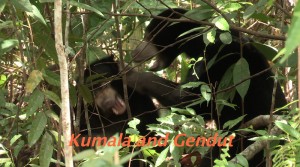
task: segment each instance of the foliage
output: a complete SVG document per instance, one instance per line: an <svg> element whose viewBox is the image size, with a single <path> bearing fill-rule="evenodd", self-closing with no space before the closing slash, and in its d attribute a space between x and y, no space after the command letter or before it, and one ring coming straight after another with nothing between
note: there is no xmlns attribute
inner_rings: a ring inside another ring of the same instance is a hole
<svg viewBox="0 0 300 167"><path fill-rule="evenodd" d="M157 14L167 7L179 7L192 9L184 15L194 20L212 23L213 27L208 24L185 33L196 32L202 36L206 44L212 43L219 38L226 45L236 39L230 34L230 29L237 27L248 36L264 44L256 44L257 48L267 53L266 57L276 65L279 83L283 86L289 102L295 101L296 87L287 87L296 83L296 71L297 53L292 54L299 43L299 22L300 2L295 7L287 2L280 4L273 0L243 1L214 0L213 4L218 10L201 0L183 1L174 0L158 1L150 0L133 1L118 1L117 10L118 16L111 12L112 0L104 0L80 1L70 0L71 24L68 49L70 53L68 58L70 75L69 79L71 104L76 107L81 96L85 100L83 104L92 103L92 95L87 90L87 85L81 85L78 79L85 65L111 54L119 55L120 48L125 56L125 61L131 65L131 52L137 45L143 37L144 29L149 20L150 14ZM46 166L57 161L56 155L60 154L61 142L61 132L59 126L59 113L54 111L52 104L60 105L60 83L57 64L58 62L55 47L53 23L53 0L0 0L0 7L0 161L0 166ZM159 137L163 137L170 133L168 145L159 155L152 147L144 147L133 153L128 148L114 147L101 148L96 151L88 150L76 154L75 158L80 166L119 166L128 162L135 155L141 152L148 158L150 152L154 156L153 161L142 159L153 166L172 164L178 166L183 154L188 154L197 151L203 154L207 151L208 147L175 147L173 140L176 135L188 134L181 139L185 141L188 137L205 136L209 137L213 133L217 132L223 137L237 132L232 132L208 129L202 117L189 108L182 109L172 108L169 115L159 118L160 125L149 125L149 129L155 131ZM274 166L295 166L300 164L299 141L299 113L294 105L290 105L291 112L286 123L278 122L274 123L284 132L277 140L283 139L286 143L273 152ZM190 105L202 104L214 99L220 112L224 106L236 107L231 101L234 94L219 93L216 97L212 97L213 90L208 83L188 83L183 87L200 89L202 98ZM186 78L186 72L197 62L201 60L188 60L183 53L169 68L164 71L158 72L159 75L177 82ZM242 59L226 72L217 91L220 91L249 77L246 61ZM231 164L226 156L228 151L225 147L220 160L216 160L216 165L224 165ZM279 36L284 36L288 35L285 48L286 57L281 57L282 52L278 53L276 49L282 49L285 42L274 40ZM243 97L250 84L246 82L237 87L237 92ZM127 132L132 138L139 136L138 129L132 124ZM121 34L117 34L114 16L120 18ZM233 127L240 119L226 123L224 128ZM269 137L266 131L253 131L263 137ZM241 157L237 157L242 166L247 166L247 162ZM122 38L122 48L117 47L117 38ZM117 164L114 155L118 153L121 157ZM266 36L256 33L272 34L273 38ZM208 66L219 60L212 59ZM147 69L148 65L141 66L141 70ZM217 30L224 30L218 37ZM294 12L292 18L290 10ZM195 162L195 157L190 158Z"/></svg>
<svg viewBox="0 0 300 167"><path fill-rule="evenodd" d="M288 121L290 122L282 121L276 121L275 124L278 127L284 132L280 137L286 142L286 144L282 146L281 145L277 146L279 148L278 149L274 151L274 159L273 157L274 162L274 166L295 166L299 165L300 159L299 153L300 143L299 136L300 138L299 127L299 116L296 117L292 118ZM295 115L296 110L292 110L294 111L291 111L291 116Z"/></svg>

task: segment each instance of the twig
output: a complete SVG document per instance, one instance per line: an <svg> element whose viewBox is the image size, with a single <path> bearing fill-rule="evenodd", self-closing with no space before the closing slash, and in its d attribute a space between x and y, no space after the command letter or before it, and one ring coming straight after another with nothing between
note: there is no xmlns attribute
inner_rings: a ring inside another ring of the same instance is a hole
<svg viewBox="0 0 300 167"><path fill-rule="evenodd" d="M117 33L117 43L119 51L120 58L119 65L120 68L118 69L121 71L123 70L125 66L124 63L124 57L123 53L122 46L121 34L119 24L119 20L117 16L115 16L116 29ZM127 82L126 75L123 75L122 78L123 83L124 99L126 107L128 118L129 119L133 118L132 117L131 110L129 105L128 98ZM114 12L115 13L117 13L116 4L114 3L112 4Z"/></svg>
<svg viewBox="0 0 300 167"><path fill-rule="evenodd" d="M277 8L287 15L290 19L292 16L289 12L284 9L281 5L276 2L274 2L276 7Z"/></svg>
<svg viewBox="0 0 300 167"><path fill-rule="evenodd" d="M62 127L64 139L64 145L65 163L67 167L73 167L72 145L71 147L69 144L70 139L71 141L71 126L70 105L69 93L68 76L68 71L67 54L65 53L65 49L63 44L62 29L62 0L55 0L54 3L54 15L55 37L55 45L58 57L59 64L60 70L61 93L62 102L61 109L61 111ZM69 39L64 39L67 40Z"/></svg>
<svg viewBox="0 0 300 167"><path fill-rule="evenodd" d="M231 22L226 16L224 17L224 15L221 11L217 9L217 12L221 14L224 18L228 23L230 27L231 30L236 30L245 33L253 35L258 37L270 39L279 40L285 40L287 39L283 36L279 36L271 35L263 33L257 31L253 31L243 28L237 26L231 23ZM161 19L166 20L172 22L186 22L193 23L201 25L206 25L214 27L215 25L212 23L205 21L200 20L196 20L186 17L184 17L188 19L172 19L164 17L152 15L151 11L149 10L143 5L139 2L136 3L138 3L146 10L150 13L151 17L157 19ZM212 4L208 2L208 5L212 5L211 7L215 9L217 8ZM174 12L183 16L185 16L181 13L179 13L175 11ZM164 4L161 0L160 2ZM169 8L168 5L167 7Z"/></svg>

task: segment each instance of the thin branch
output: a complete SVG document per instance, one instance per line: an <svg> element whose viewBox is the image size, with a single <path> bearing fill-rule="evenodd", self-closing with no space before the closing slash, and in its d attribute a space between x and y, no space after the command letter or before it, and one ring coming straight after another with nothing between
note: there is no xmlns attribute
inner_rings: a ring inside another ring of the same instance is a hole
<svg viewBox="0 0 300 167"><path fill-rule="evenodd" d="M250 145L240 153L238 154L243 156L248 160L250 160L258 153L264 148L265 148L267 144L270 141L266 140L261 140L257 141ZM276 127L273 127L270 133L270 135L275 136L275 135L279 135L281 132L281 131L278 127L274 126ZM237 157L235 157L229 161L232 161L230 162L237 163Z"/></svg>
<svg viewBox="0 0 300 167"><path fill-rule="evenodd" d="M65 49L63 44L62 29L62 0L55 0L54 3L54 15L55 37L55 45L58 57L59 64L60 70L61 93L62 102L61 107L61 111L62 127L64 139L64 145L65 163L67 167L73 167L72 145L71 147L69 144L70 139L71 141L71 126L70 105L69 93L68 76L68 71L67 54L65 53Z"/></svg>
<svg viewBox="0 0 300 167"><path fill-rule="evenodd" d="M124 68L125 67L124 62L124 57L122 47L122 42L120 29L119 24L119 20L118 16L115 16L116 29L117 33L117 44L119 51L120 58L119 65L119 71L122 71ZM129 119L133 118L132 117L131 110L129 104L128 96L127 83L126 75L123 75L122 78L123 83L124 99L126 107L128 118ZM112 3L113 7L114 13L117 13L116 3Z"/></svg>
<svg viewBox="0 0 300 167"><path fill-rule="evenodd" d="M291 14L281 6L278 2L274 2L277 9L278 8L280 10L290 18L292 17L292 14Z"/></svg>
<svg viewBox="0 0 300 167"><path fill-rule="evenodd" d="M236 30L245 33L253 35L258 37L270 39L279 40L285 40L287 39L283 36L279 36L271 35L263 33L257 31L253 31L243 28L237 26L233 24L232 23L225 15L212 4L207 1L206 1L208 4L224 17L224 18L229 24L231 30ZM201 25L206 25L214 27L215 25L212 23L205 21L200 20L196 20L186 17L184 17L188 19L172 19L153 15L150 10L145 7L144 5L139 2L136 2L140 5L146 10L149 12L152 18L166 20L172 22L186 22L193 23ZM184 16L182 13L177 13L179 12L173 11L177 14ZM159 1L163 4L165 4L161 1ZM171 9L171 8L167 6L167 7Z"/></svg>
<svg viewBox="0 0 300 167"><path fill-rule="evenodd" d="M260 115L246 122L239 127L239 129L242 129L251 127L256 130L257 129L263 128L267 127L270 123L269 121L272 116L272 119L277 120L281 120L284 118L280 115L271 115L273 116L267 115ZM246 135L251 132L248 131L241 131L240 134L245 135Z"/></svg>

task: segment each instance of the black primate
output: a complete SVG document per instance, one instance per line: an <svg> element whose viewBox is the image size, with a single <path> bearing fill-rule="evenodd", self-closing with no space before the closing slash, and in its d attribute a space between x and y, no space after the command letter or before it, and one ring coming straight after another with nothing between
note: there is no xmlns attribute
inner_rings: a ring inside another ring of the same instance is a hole
<svg viewBox="0 0 300 167"><path fill-rule="evenodd" d="M241 53L249 65L250 75L256 74L265 70L266 71L257 76L251 78L250 86L244 100L244 113L242 113L241 97L234 88L225 92L229 99L232 99L231 103L236 104L235 109L224 106L222 111L218 114L216 110L211 111L211 108L205 104L194 106L197 113L203 115L206 120L212 119L219 120L218 124L221 128L225 122L239 117L245 114L244 123L260 115L267 115L270 113L273 88L274 84L273 74L267 61L263 54L255 48L250 40L242 44L242 54L241 52L241 42L236 34L239 32L231 31L234 40L226 46L218 39L218 35L222 32L217 31L215 43L206 46L200 33L194 32L188 34L182 35L184 32L202 26L196 23L178 22L176 23L161 19L156 18L151 20L150 24L146 28L144 40L133 52L133 60L137 62L142 62L156 56L156 60L150 70L157 71L168 67L179 54L184 53L189 57L197 59L202 56L205 56L206 64L203 60L195 64L194 68L198 78L192 74L193 70L191 69L185 83L192 81L199 81L211 84L217 88L225 72L241 58ZM162 105L169 106L181 104L187 101L197 99L200 93L199 88L195 89L186 89L187 92L180 90L180 84L174 83L148 72L137 74L133 72L128 74L128 85L135 88L140 92L156 98ZM178 19L187 11L183 9L167 9L158 16L167 17L173 19ZM283 107L286 103L284 95L279 85L276 90L275 101L275 108ZM249 161L250 166L264 166L262 153ZM230 149L231 159L235 154L240 152L237 145ZM210 160L204 158L202 166L210 166ZM206 66L209 61L215 61L211 67ZM244 141L244 146L248 146L252 142ZM213 151L214 156L213 158L217 157L218 151ZM191 97L189 92L195 93Z"/></svg>
<svg viewBox="0 0 300 167"><path fill-rule="evenodd" d="M100 121L100 116L104 127L105 132L105 136L108 137L118 132L124 134L127 127L128 120L129 121L124 100L123 82L122 81L121 76L118 76L119 70L117 62L113 60L113 56L109 56L90 65L85 71L86 83L89 87L94 96L94 105L89 107L90 114L89 112L90 123L93 133L102 133ZM158 118L158 114L151 98L144 94L139 93L128 87L129 104L131 111L132 117L136 117L142 121L137 127L140 131L142 135L146 135L148 133L146 125L152 123L156 123L156 118ZM86 131L86 124L81 124L81 130ZM81 120L85 123L84 119ZM97 109L94 107L97 106Z"/></svg>
<svg viewBox="0 0 300 167"><path fill-rule="evenodd" d="M125 131L128 127L127 123L131 120L128 117L124 100L124 95L122 78L121 78L117 62L113 60L113 56L108 57L91 64L85 71L85 82L94 96L94 103L88 107L89 120L93 137L94 136L102 136L109 137L117 133L123 133L123 138L126 136ZM128 100L131 111L132 117L138 118L141 122L136 126L142 136L153 136L153 134L148 131L146 125L157 123L156 118L158 118L158 114L157 109L153 103L152 99L147 95L139 93L132 88L128 87ZM87 126L83 112L82 111L80 129L83 136L87 136ZM135 156L131 162L131 166L139 166L144 163L140 161L134 160L139 157ZM103 129L105 132L103 135ZM104 129L102 127L103 124ZM126 162L125 166L127 166Z"/></svg>

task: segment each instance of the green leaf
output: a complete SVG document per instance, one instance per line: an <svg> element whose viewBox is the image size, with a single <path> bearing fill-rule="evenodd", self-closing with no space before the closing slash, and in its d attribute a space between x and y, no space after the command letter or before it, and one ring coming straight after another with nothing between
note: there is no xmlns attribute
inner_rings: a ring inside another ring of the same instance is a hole
<svg viewBox="0 0 300 167"><path fill-rule="evenodd" d="M39 0L40 3L53 3L55 1L53 0Z"/></svg>
<svg viewBox="0 0 300 167"><path fill-rule="evenodd" d="M27 94L30 93L32 93L34 89L38 86L42 79L43 79L42 72L41 72L38 70L33 70L29 75L29 77L25 84L25 90Z"/></svg>
<svg viewBox="0 0 300 167"><path fill-rule="evenodd" d="M228 129L230 129L242 121L246 115L242 115L244 116L241 116L233 120L230 120L224 123L223 128L224 129L228 127ZM224 113L227 114L231 114L229 113Z"/></svg>
<svg viewBox="0 0 300 167"><path fill-rule="evenodd" d="M127 128L126 130L126 134L132 135L136 136L140 134L140 132L136 129L131 128ZM132 138L137 140L132 141L131 139L131 142L135 142L139 140L137 138L139 137L136 138L134 137Z"/></svg>
<svg viewBox="0 0 300 167"><path fill-rule="evenodd" d="M77 103L78 98L77 95L78 94L77 89L74 85L70 84L69 85L69 92L70 102L73 108L74 107L75 107Z"/></svg>
<svg viewBox="0 0 300 167"><path fill-rule="evenodd" d="M32 11L28 12L26 12L28 15L40 22L45 25L46 25L46 22L42 15L36 6L32 5L31 8L32 6Z"/></svg>
<svg viewBox="0 0 300 167"><path fill-rule="evenodd" d="M37 21L37 25L32 27L34 32L35 32L34 39L34 43L37 44L38 44L39 48L44 50L46 55L50 57L57 63L58 63L58 59L55 47L55 42L53 38L51 36L51 31L48 27L42 26L42 24L38 22Z"/></svg>
<svg viewBox="0 0 300 167"><path fill-rule="evenodd" d="M273 18L269 16L264 14L265 13L255 13L250 17L255 20L260 21L267 24L271 22L276 22L275 18Z"/></svg>
<svg viewBox="0 0 300 167"><path fill-rule="evenodd" d="M103 50L102 48L97 47L93 46L89 46L87 49L87 55L86 53L87 59L87 64L90 64L104 58L105 57L107 57L107 55Z"/></svg>
<svg viewBox="0 0 300 167"><path fill-rule="evenodd" d="M88 157L90 158L96 155L96 152L92 149L86 149L88 150L84 150L75 155L73 159L75 160L73 161L78 161L86 159Z"/></svg>
<svg viewBox="0 0 300 167"><path fill-rule="evenodd" d="M155 167L157 167L161 165L165 160L167 156L167 154L169 150L169 146L163 150L158 157L156 163L155 162Z"/></svg>
<svg viewBox="0 0 300 167"><path fill-rule="evenodd" d="M195 20L202 21L200 20L205 20L211 18L214 13L214 12L211 8L205 9L204 9L200 7L201 8L197 8L190 10L184 14L187 17Z"/></svg>
<svg viewBox="0 0 300 167"><path fill-rule="evenodd" d="M290 28L289 29L287 34L288 37L285 43L285 55L280 61L280 63L283 63L295 49L300 43L300 35L299 31L300 27L300 3L299 1L294 9L294 12Z"/></svg>
<svg viewBox="0 0 300 167"><path fill-rule="evenodd" d="M44 94L46 97L47 98L54 102L55 104L61 108L61 100L59 96L58 95L51 91L46 90L45 89Z"/></svg>
<svg viewBox="0 0 300 167"><path fill-rule="evenodd" d="M232 89L228 91L224 91L217 94L216 99L216 105L218 113L220 116L224 106L228 106L234 108L234 105L227 102L234 98L236 92L235 89ZM217 91L220 91L225 89L233 85L233 72L234 64L228 68L222 77L222 78L218 87Z"/></svg>
<svg viewBox="0 0 300 167"><path fill-rule="evenodd" d="M59 123L59 117L56 112L55 112L52 110L48 110L44 112L46 113L44 114L48 115L46 116L54 120L58 123Z"/></svg>
<svg viewBox="0 0 300 167"><path fill-rule="evenodd" d="M229 31L230 26L229 25L228 23L224 18L220 17L221 18L217 18L213 20L214 23L217 28L224 31Z"/></svg>
<svg viewBox="0 0 300 167"><path fill-rule="evenodd" d="M210 87L206 84L203 84L200 89L201 90L201 94L206 101L210 101L211 97L211 91Z"/></svg>
<svg viewBox="0 0 300 167"><path fill-rule="evenodd" d="M157 118L157 122L158 121L165 124L172 125L180 124L181 121L186 120L186 117L184 115L180 115L173 113L165 117Z"/></svg>
<svg viewBox="0 0 300 167"><path fill-rule="evenodd" d="M93 96L91 92L87 86L85 85L81 85L81 83L78 87L79 94L80 94L87 103L91 103L95 100L93 100Z"/></svg>
<svg viewBox="0 0 300 167"><path fill-rule="evenodd" d="M43 77L46 81L48 83L51 85L60 87L60 75L56 73L49 70L44 70L43 73Z"/></svg>
<svg viewBox="0 0 300 167"><path fill-rule="evenodd" d="M184 88L182 89L187 88L196 88L203 84L206 84L203 82L189 82L180 86L182 87L180 88Z"/></svg>
<svg viewBox="0 0 300 167"><path fill-rule="evenodd" d="M171 111L174 112L178 112L180 114L189 115L194 116L192 115L196 115L196 114L194 110L190 108L184 109L171 107Z"/></svg>
<svg viewBox="0 0 300 167"><path fill-rule="evenodd" d="M0 56L1 56L7 52L8 52L20 43L17 42L19 41L15 39L10 39L6 40L0 41Z"/></svg>
<svg viewBox="0 0 300 167"><path fill-rule="evenodd" d="M220 39L222 42L222 43L226 44L230 44L232 41L232 37L230 33L229 32L225 32L220 34Z"/></svg>
<svg viewBox="0 0 300 167"><path fill-rule="evenodd" d="M235 85L244 80L244 82L236 86L236 89L237 91L244 100L244 98L249 88L250 84L250 72L248 63L245 58L240 58L235 65L233 71L233 81ZM248 79L246 80L244 79Z"/></svg>
<svg viewBox="0 0 300 167"><path fill-rule="evenodd" d="M7 79L6 75L0 75L0 86L2 86L7 80Z"/></svg>
<svg viewBox="0 0 300 167"><path fill-rule="evenodd" d="M252 16L255 12L257 7L254 5L252 5L247 8L246 9L243 15L243 19L247 19Z"/></svg>
<svg viewBox="0 0 300 167"><path fill-rule="evenodd" d="M11 0L12 4L17 8L21 10L21 11L30 12L33 10L32 6L29 0Z"/></svg>
<svg viewBox="0 0 300 167"><path fill-rule="evenodd" d="M6 101L4 93L4 92L5 91L0 89L0 107L5 107Z"/></svg>
<svg viewBox="0 0 300 167"><path fill-rule="evenodd" d="M71 0L70 3L70 5L76 6L80 8L86 9L94 12L100 16L104 18L104 15L100 12L102 11L97 10L97 9L86 4L81 3Z"/></svg>
<svg viewBox="0 0 300 167"><path fill-rule="evenodd" d="M140 153L140 150L134 152L132 152L134 153L130 152L131 153L124 156L120 159L120 164L124 164L130 160L131 160ZM133 166L132 164L131 166Z"/></svg>
<svg viewBox="0 0 300 167"><path fill-rule="evenodd" d="M176 147L173 139L172 142L170 145L170 152L172 156L174 159L175 163L178 163L180 159L182 154L183 154L184 148L185 147Z"/></svg>
<svg viewBox="0 0 300 167"><path fill-rule="evenodd" d="M39 155L39 160L40 166L45 166L45 167L50 165L51 160L53 152L53 150L54 146L53 148L52 136L47 133L45 133L42 139Z"/></svg>
<svg viewBox="0 0 300 167"><path fill-rule="evenodd" d="M238 10L243 7L238 3L232 3L230 2L226 4L224 8L225 11L228 12L233 12Z"/></svg>
<svg viewBox="0 0 300 167"><path fill-rule="evenodd" d="M139 119L135 118L132 118L134 119L129 122L128 123L129 127L134 128L132 129L137 129L136 125L137 127L138 123L139 125L141 121Z"/></svg>
<svg viewBox="0 0 300 167"><path fill-rule="evenodd" d="M92 26L89 30L87 34L87 39L93 40L93 39L101 37L101 36L103 33L105 31L115 24L115 20L113 19L109 19L103 26L103 24L101 21L98 26L93 27Z"/></svg>
<svg viewBox="0 0 300 167"><path fill-rule="evenodd" d="M214 43L215 40L216 30L217 29L213 28L211 29L205 33L204 32L203 39L204 43L207 45L210 43Z"/></svg>
<svg viewBox="0 0 300 167"><path fill-rule="evenodd" d="M37 114L32 123L31 126L28 136L28 142L31 147L34 143L35 144L42 134L46 126L47 122L47 118L45 114L46 113L41 112Z"/></svg>
<svg viewBox="0 0 300 167"><path fill-rule="evenodd" d="M12 103L10 103L6 102L5 104L5 108L9 110L14 114L16 114L18 110L18 108L16 104Z"/></svg>
<svg viewBox="0 0 300 167"><path fill-rule="evenodd" d="M27 104L25 111L26 109L26 115L29 116L30 116L36 112L38 108L42 107L44 100L44 96L43 94L40 90L36 89L31 95L29 98L28 106Z"/></svg>
<svg viewBox="0 0 300 167"><path fill-rule="evenodd" d="M14 26L13 27L13 22L11 21L3 21L5 22L1 22L0 25L0 30L6 28L13 28Z"/></svg>
<svg viewBox="0 0 300 167"><path fill-rule="evenodd" d="M195 27L197 28L193 28L187 31L186 31L178 36L179 37L180 37L193 33L197 33L197 35L203 34L203 31L207 28L203 27Z"/></svg>
<svg viewBox="0 0 300 167"><path fill-rule="evenodd" d="M8 0L2 0L0 1L0 14L4 9ZM1 26L0 26L1 27ZM1 28L0 29L1 29Z"/></svg>
<svg viewBox="0 0 300 167"><path fill-rule="evenodd" d="M300 133L295 129L289 125L285 123L278 121L277 122L276 120L275 125L281 129L282 130L289 135L294 137L295 139L299 139L300 137Z"/></svg>
<svg viewBox="0 0 300 167"><path fill-rule="evenodd" d="M25 144L24 140L20 139L17 143L17 144L14 145L13 155L16 157L18 157L18 155L22 149L24 149ZM27 147L27 143L26 141L26 145Z"/></svg>
<svg viewBox="0 0 300 167"><path fill-rule="evenodd" d="M9 163L13 162L12 161L11 158L0 158L0 164Z"/></svg>
<svg viewBox="0 0 300 167"><path fill-rule="evenodd" d="M11 138L10 143L10 145L12 145L21 137L23 136L20 134L16 134L18 135L15 135Z"/></svg>

